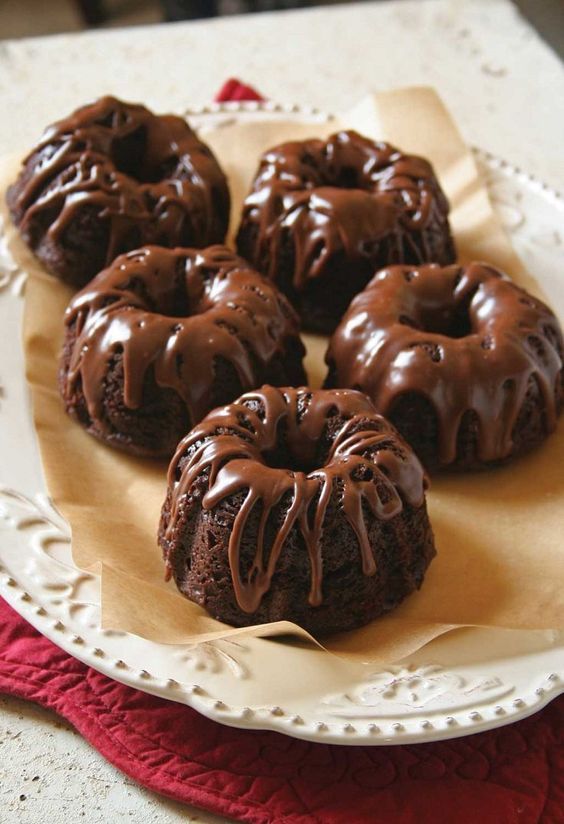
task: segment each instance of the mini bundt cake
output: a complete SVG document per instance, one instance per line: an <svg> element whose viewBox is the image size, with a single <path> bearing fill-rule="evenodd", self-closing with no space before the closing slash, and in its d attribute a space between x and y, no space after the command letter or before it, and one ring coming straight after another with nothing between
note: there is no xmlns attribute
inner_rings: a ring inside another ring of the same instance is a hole
<svg viewBox="0 0 564 824"><path fill-rule="evenodd" d="M245 201L237 240L239 252L279 286L301 314L304 328L321 332L332 332L354 295L361 291L378 269L389 264L436 262L446 264L455 261L455 252L448 221L448 204L431 166L425 159L405 154L387 143L374 142L353 131L341 131L327 139L285 143L268 151L263 155L250 193Z"/></svg>
<svg viewBox="0 0 564 824"><path fill-rule="evenodd" d="M356 628L389 611L420 586L435 549L425 501L426 478L418 459L386 419L379 415L367 397L355 391L263 387L211 412L180 444L169 468L167 497L163 506L159 535L168 573L184 595L204 607L214 617L237 627L280 620L290 620L317 635Z"/></svg>
<svg viewBox="0 0 564 824"><path fill-rule="evenodd" d="M368 286L354 300L332 337L326 358L329 368L326 386L352 387L366 392L380 412L388 417L412 446L428 470L440 468L475 469L503 462L539 444L554 428L562 405L564 373L562 332L552 311L498 270L481 262L462 267L430 265L419 267L393 266L378 272Z"/></svg>
<svg viewBox="0 0 564 824"><path fill-rule="evenodd" d="M171 457L181 437L213 407L230 402L242 392L268 381L275 384L301 384L306 379L302 364L304 349L299 336L297 315L280 292L226 247L215 246L202 250L147 247L119 257L71 300L65 316L65 333L59 383L66 410L92 434L112 445L139 455Z"/></svg>
<svg viewBox="0 0 564 824"><path fill-rule="evenodd" d="M229 219L230 202L226 179L213 154L182 118L171 115L156 116L143 106L125 103L111 97L103 97L48 128L37 146L27 158L18 179L8 190L7 199L12 218L25 241L49 271L79 289L118 255L147 244L202 247L224 241Z"/></svg>

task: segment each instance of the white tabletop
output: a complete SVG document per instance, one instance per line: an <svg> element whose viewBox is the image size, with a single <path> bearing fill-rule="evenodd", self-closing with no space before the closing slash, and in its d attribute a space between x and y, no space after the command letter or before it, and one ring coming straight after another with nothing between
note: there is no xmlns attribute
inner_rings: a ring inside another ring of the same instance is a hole
<svg viewBox="0 0 564 824"><path fill-rule="evenodd" d="M234 75L254 84L271 99L314 105L330 111L344 110L370 90L410 84L432 84L440 90L468 141L492 151L563 189L562 136L564 121L564 67L556 55L549 49L508 0L397 0L289 12L237 16L202 22L67 35L0 43L0 152L26 149L47 123L99 95L110 92L127 99L140 100L156 110L184 110L188 105L208 103L226 77Z"/></svg>
<svg viewBox="0 0 564 824"><path fill-rule="evenodd" d="M0 153L26 150L36 140L46 124L105 92L144 103L159 112L208 103L227 76L239 76L276 101L309 104L332 112L344 110L368 91L410 84L432 84L441 92L468 142L490 150L564 191L562 137L564 130L564 67L508 0L397 0L282 13L226 18L211 21L0 42ZM178 821L219 822L219 818L194 811L191 818L183 807L142 790L111 767L71 729L48 713L11 698L0 699L0 820L5 824L65 820L72 824L85 819L91 824L124 819L159 824Z"/></svg>

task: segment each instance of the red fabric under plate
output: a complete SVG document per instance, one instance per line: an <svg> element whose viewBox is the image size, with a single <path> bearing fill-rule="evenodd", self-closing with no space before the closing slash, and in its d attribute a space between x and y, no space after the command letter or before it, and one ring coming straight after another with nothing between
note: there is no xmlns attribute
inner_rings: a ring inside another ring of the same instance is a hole
<svg viewBox="0 0 564 824"><path fill-rule="evenodd" d="M211 722L189 708L148 695L115 682L72 658L37 632L0 598L0 691L37 702L67 719L98 751L123 772L150 789L219 814L255 824L451 824L564 824L564 696L533 717L498 730L448 742L400 747L341 747L298 741L276 733L241 731ZM215 100L263 99L255 90L231 78L222 88Z"/></svg>
<svg viewBox="0 0 564 824"><path fill-rule="evenodd" d="M214 101L219 103L233 101L260 101L265 99L261 94L256 91L253 87L245 84L235 78L229 78L223 85L216 95Z"/></svg>
<svg viewBox="0 0 564 824"><path fill-rule="evenodd" d="M209 721L191 709L125 687L75 660L42 636L0 599L0 691L38 702L67 719L110 762L144 786L179 800L252 824L304 824L317 821L326 824L504 824L558 824L564 821L564 698L560 698L531 718L498 730L448 742L398 747L343 747L302 742L276 733L235 730Z"/></svg>

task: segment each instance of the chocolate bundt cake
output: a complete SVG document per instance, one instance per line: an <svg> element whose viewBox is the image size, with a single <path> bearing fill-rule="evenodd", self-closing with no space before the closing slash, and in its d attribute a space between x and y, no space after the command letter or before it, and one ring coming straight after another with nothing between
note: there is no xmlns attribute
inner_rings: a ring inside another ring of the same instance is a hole
<svg viewBox="0 0 564 824"><path fill-rule="evenodd" d="M366 392L381 413L388 416L430 471L438 468L475 469L505 461L541 443L555 427L563 396L563 343L560 325L550 309L493 267L474 262L466 267L429 265L420 267L393 266L378 272L367 287L354 300L332 338L326 358L330 370L325 385L356 388Z"/></svg>
<svg viewBox="0 0 564 824"><path fill-rule="evenodd" d="M242 392L268 381L275 384L301 384L306 379L302 364L304 349L298 334L298 318L284 296L226 247L215 246L202 250L147 247L119 257L71 300L65 316L65 335L60 372L60 389L67 412L91 433L111 445L139 455L171 457L181 437L213 407L230 402Z"/></svg>
<svg viewBox="0 0 564 824"><path fill-rule="evenodd" d="M208 610L216 619L238 626L281 620L293 621L316 635L356 628L392 609L419 586L436 549L424 502L425 476L417 458L386 419L378 414L366 395L348 390L277 389L266 385L223 408L213 410L180 444L169 468L167 496L162 511L159 538L168 571L183 594Z"/></svg>
<svg viewBox="0 0 564 824"><path fill-rule="evenodd" d="M327 139L285 143L270 150L263 155L250 193L245 201L237 241L239 252L278 285L296 307L302 318L304 327L313 331L332 332L354 295L363 289L378 268L394 263L454 262L455 252L448 221L448 204L431 166L425 159L405 154L386 143L372 141L353 131L341 131Z"/></svg>
<svg viewBox="0 0 564 824"><path fill-rule="evenodd" d="M12 218L23 238L46 268L66 282L79 289L118 255L146 244L201 247L223 242L229 221L229 194L225 177L212 153L182 118L171 115L156 116L143 106L125 103L111 97L103 97L48 128L37 146L27 158L18 179L8 190L7 199Z"/></svg>

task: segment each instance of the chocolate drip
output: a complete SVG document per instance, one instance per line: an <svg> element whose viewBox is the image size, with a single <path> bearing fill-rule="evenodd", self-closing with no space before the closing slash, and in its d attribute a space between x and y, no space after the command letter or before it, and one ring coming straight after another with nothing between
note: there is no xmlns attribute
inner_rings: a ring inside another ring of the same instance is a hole
<svg viewBox="0 0 564 824"><path fill-rule="evenodd" d="M65 316L66 327L74 331L76 338L63 390L65 401L69 402L79 385L85 397L89 416L101 433L109 431L104 409L105 377L113 358L119 353L123 356L125 406L131 409L141 408L148 370L152 369L157 386L173 389L184 400L192 422L199 421L211 408L216 358L222 358L233 366L243 387L252 387L261 382L261 369L266 369L276 356L284 357L289 341L296 346L296 361L304 352L299 340L297 318L283 296L240 258L222 245L201 250L147 247L119 257L71 301Z"/></svg>
<svg viewBox="0 0 564 824"><path fill-rule="evenodd" d="M554 430L561 394L563 342L558 320L547 306L524 291L497 270L479 262L464 267L428 265L413 269L397 265L380 271L361 294L355 298L331 340L326 359L330 368L328 385L355 387L367 393L381 413L393 418L394 405L404 395L414 393L432 403L438 422L440 464L447 465L455 461L460 424L468 410L476 414L479 422L478 457L482 462L502 460L512 452L512 433L531 381L535 381L541 394L546 432Z"/></svg>
<svg viewBox="0 0 564 824"><path fill-rule="evenodd" d="M328 271L335 257L344 254L352 267L355 263L364 262L375 267L390 262L421 262L432 260L447 263L455 258L447 219L448 204L430 164L420 157L406 155L387 143L375 143L350 130L333 134L327 141L313 140L286 143L272 149L263 155L251 192L245 201L238 241L240 251L252 260L271 278L276 278L287 235L291 236L294 256L293 286L298 292Z"/></svg>
<svg viewBox="0 0 564 824"><path fill-rule="evenodd" d="M64 244L67 230L85 210L93 209L101 222L109 228L104 265L108 265L118 254L145 243L173 246L181 244L203 246L224 240L229 216L229 195L225 178L214 157L182 118L170 115L155 116L143 106L124 103L112 97L105 97L49 127L39 144L27 159L19 179L9 191L8 199L13 219L26 239L34 249L42 243Z"/></svg>
<svg viewBox="0 0 564 824"><path fill-rule="evenodd" d="M176 526L180 509L186 517L191 507L200 506L190 494L198 478L206 478L206 489L200 504L204 510L212 510L231 496L244 493L243 503L235 517L228 548L230 569L237 602L245 613L255 612L269 588L286 540L293 529L299 529L308 552L311 570L310 605L316 606L322 603L323 560L321 550L325 517L330 500L338 493L344 514L356 536L364 575L371 576L376 572L373 550L367 535L364 506L378 519L389 521L401 512L405 502L415 507L422 506L426 481L420 463L389 423L376 412L371 402L360 393L348 390L316 390L266 387L244 395L233 404L213 411L181 442L170 465L168 479L171 503L163 544L169 570L174 561L166 547ZM328 421L336 416L340 425L319 468L304 471L268 465L269 456L284 443L293 461L307 467L315 458ZM240 549L251 512L261 507L261 512L254 559L246 575L241 572ZM268 521L281 506L283 518L266 561L265 531Z"/></svg>

